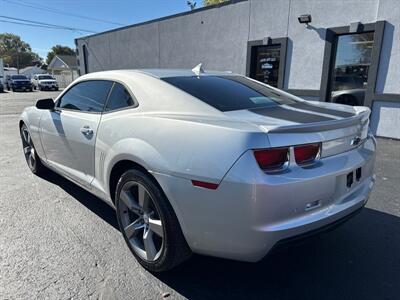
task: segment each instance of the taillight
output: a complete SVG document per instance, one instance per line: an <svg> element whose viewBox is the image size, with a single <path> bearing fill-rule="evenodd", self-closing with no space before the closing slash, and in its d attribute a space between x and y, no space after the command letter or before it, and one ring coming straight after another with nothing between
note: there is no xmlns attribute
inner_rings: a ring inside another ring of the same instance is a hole
<svg viewBox="0 0 400 300"><path fill-rule="evenodd" d="M285 165L289 160L289 148L271 148L273 149L254 150L254 155L261 169L265 171L275 171L283 169Z"/></svg>
<svg viewBox="0 0 400 300"><path fill-rule="evenodd" d="M312 144L308 144L304 145L294 146L294 150L295 160L298 165L302 165L313 162L318 156L320 151L320 148L321 144L319 143L316 143Z"/></svg>

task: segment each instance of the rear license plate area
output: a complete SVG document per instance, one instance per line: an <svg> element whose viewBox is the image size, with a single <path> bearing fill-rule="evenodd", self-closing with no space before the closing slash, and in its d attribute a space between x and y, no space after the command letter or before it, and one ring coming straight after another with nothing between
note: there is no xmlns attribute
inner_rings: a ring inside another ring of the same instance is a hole
<svg viewBox="0 0 400 300"><path fill-rule="evenodd" d="M362 171L361 167L359 168L358 168L354 171L351 172L346 175L346 184L347 188L351 188L355 181L359 182L362 176Z"/></svg>

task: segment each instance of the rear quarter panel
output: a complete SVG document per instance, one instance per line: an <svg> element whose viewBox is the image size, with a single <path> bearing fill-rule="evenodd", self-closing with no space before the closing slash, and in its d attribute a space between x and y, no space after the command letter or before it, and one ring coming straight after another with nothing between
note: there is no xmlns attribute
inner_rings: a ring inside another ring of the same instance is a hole
<svg viewBox="0 0 400 300"><path fill-rule="evenodd" d="M96 162L97 167L96 175L107 194L109 194L108 182L112 168L119 160L131 160L141 165L151 172L169 175L191 180L200 180L215 183L219 183L238 158L248 149L265 147L269 145L267 135L259 131L257 133L256 128L245 123L235 126L221 122L206 121L197 116L196 118L179 118L168 115L143 114L131 109L126 111L104 114L99 126L96 147Z"/></svg>

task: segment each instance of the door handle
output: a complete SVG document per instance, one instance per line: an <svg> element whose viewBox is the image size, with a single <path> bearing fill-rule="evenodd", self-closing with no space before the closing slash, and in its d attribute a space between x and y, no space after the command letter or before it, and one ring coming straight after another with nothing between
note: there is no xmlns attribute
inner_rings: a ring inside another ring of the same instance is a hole
<svg viewBox="0 0 400 300"><path fill-rule="evenodd" d="M92 130L89 126L85 125L87 126L83 126L80 130L82 134L83 133L85 136L89 136L93 134L93 128Z"/></svg>

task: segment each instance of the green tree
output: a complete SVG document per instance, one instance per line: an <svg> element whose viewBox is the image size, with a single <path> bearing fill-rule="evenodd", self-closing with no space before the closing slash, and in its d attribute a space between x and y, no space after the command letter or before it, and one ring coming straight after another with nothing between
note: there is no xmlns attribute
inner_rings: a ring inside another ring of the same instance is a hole
<svg viewBox="0 0 400 300"><path fill-rule="evenodd" d="M208 6L222 3L230 0L203 0L203 4L204 6Z"/></svg>
<svg viewBox="0 0 400 300"><path fill-rule="evenodd" d="M56 45L51 48L51 51L48 52L46 60L46 63L49 64L55 55L75 55L75 51L71 48L67 46L57 45Z"/></svg>
<svg viewBox="0 0 400 300"><path fill-rule="evenodd" d="M33 52L29 44L21 40L20 36L10 33L2 33L0 36L0 57L3 58L5 65L9 65L11 67L16 67L18 70L25 67L30 66L34 64L41 64L41 59L38 54Z"/></svg>

